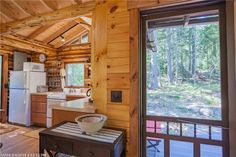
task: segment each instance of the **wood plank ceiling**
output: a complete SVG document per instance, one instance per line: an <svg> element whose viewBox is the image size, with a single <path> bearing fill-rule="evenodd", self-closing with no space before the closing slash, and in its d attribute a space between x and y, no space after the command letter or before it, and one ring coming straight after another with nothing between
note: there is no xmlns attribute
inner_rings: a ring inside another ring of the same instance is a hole
<svg viewBox="0 0 236 157"><path fill-rule="evenodd" d="M0 36L5 36L9 37L13 36L22 39L38 43L49 46L54 48L58 48L70 45L73 41L78 39L79 36L86 33L90 31L91 25L91 13L85 14L87 15L61 20L56 20L50 23L46 23L42 25L37 25L24 28L20 29L11 30L10 32L0 34ZM8 26L14 22L30 18L37 17L41 17L38 15L44 15L47 13L52 13L59 10L64 8L68 8L72 6L84 4L88 3L95 0L0 0L0 25ZM64 37L65 41L60 40Z"/></svg>

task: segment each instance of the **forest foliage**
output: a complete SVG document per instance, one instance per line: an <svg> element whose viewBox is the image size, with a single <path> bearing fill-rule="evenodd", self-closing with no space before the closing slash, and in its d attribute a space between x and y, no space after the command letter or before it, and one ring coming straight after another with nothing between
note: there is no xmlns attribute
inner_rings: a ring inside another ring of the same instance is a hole
<svg viewBox="0 0 236 157"><path fill-rule="evenodd" d="M156 51L153 51L153 49L147 48L146 58L147 70L147 80L148 100L152 105L157 106L169 105L172 107L176 107L176 116L182 116L186 109L196 116L203 114L205 114L196 109L196 106L217 106L218 108L214 111L210 112L205 115L205 118L209 118L219 119L220 117L220 72L220 48L219 23L205 23L207 24L202 24L183 26L175 26L152 29L152 32L155 39L155 43ZM153 107L149 110L155 114L159 113L163 110L160 110L155 113ZM194 110L188 107L192 105L195 106Z"/></svg>
<svg viewBox="0 0 236 157"><path fill-rule="evenodd" d="M76 63L70 63L72 64L67 64L66 67L67 74L66 77L66 81L68 86L84 86L84 64Z"/></svg>

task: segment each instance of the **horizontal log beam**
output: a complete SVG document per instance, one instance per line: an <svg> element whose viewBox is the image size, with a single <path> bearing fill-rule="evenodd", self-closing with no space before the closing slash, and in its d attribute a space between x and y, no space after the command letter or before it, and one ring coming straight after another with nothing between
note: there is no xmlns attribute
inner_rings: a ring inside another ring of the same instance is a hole
<svg viewBox="0 0 236 157"><path fill-rule="evenodd" d="M43 53L47 55L56 53L56 49L48 47L34 43L27 41L15 38L16 37L11 37L1 36L0 39L0 43L1 45L5 45L10 47L14 47L15 50L19 50L17 49L24 50L30 52L32 52Z"/></svg>
<svg viewBox="0 0 236 157"><path fill-rule="evenodd" d="M27 37L17 34L13 34L9 35L2 35L6 37L7 37L21 41L25 41L25 42L39 45L43 47L48 48L54 49L53 46L45 44L43 42L33 39L31 39Z"/></svg>
<svg viewBox="0 0 236 157"><path fill-rule="evenodd" d="M91 43L84 43L86 44L81 44L75 45L67 46L60 48L57 50L58 52L62 51L66 51L81 50L86 50L90 49L91 51Z"/></svg>
<svg viewBox="0 0 236 157"><path fill-rule="evenodd" d="M7 33L12 31L13 32L24 28L28 28L36 26L41 26L54 23L58 21L70 19L78 17L90 13L95 9L96 3L95 1L90 1L92 2L82 3L78 5L74 5L64 8L54 11L55 12L46 13L39 15L26 18L22 20L19 20L3 24L1 24L0 29L0 34L2 34Z"/></svg>

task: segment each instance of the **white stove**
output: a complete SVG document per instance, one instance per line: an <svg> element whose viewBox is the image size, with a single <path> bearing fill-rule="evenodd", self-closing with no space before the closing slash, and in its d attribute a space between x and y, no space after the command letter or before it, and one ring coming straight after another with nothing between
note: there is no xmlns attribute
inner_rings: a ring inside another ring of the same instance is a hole
<svg viewBox="0 0 236 157"><path fill-rule="evenodd" d="M52 126L52 110L53 106L57 106L64 102L66 102L66 94L62 92L49 92L47 95L47 128Z"/></svg>

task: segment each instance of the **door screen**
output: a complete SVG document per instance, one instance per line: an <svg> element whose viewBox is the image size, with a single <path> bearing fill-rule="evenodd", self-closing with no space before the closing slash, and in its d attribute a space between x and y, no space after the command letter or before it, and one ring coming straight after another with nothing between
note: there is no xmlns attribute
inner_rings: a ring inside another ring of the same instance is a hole
<svg viewBox="0 0 236 157"><path fill-rule="evenodd" d="M143 97L143 119L144 123L143 130L143 139L145 144L143 147L143 156L152 157L227 157L227 143L228 139L227 118L227 102L225 98L227 94L225 86L226 82L224 69L226 65L224 43L224 26L222 10L216 6L198 10L196 8L184 13L179 12L173 13L162 13L143 16L142 21L143 50L142 54L143 60L143 87L142 93Z"/></svg>

